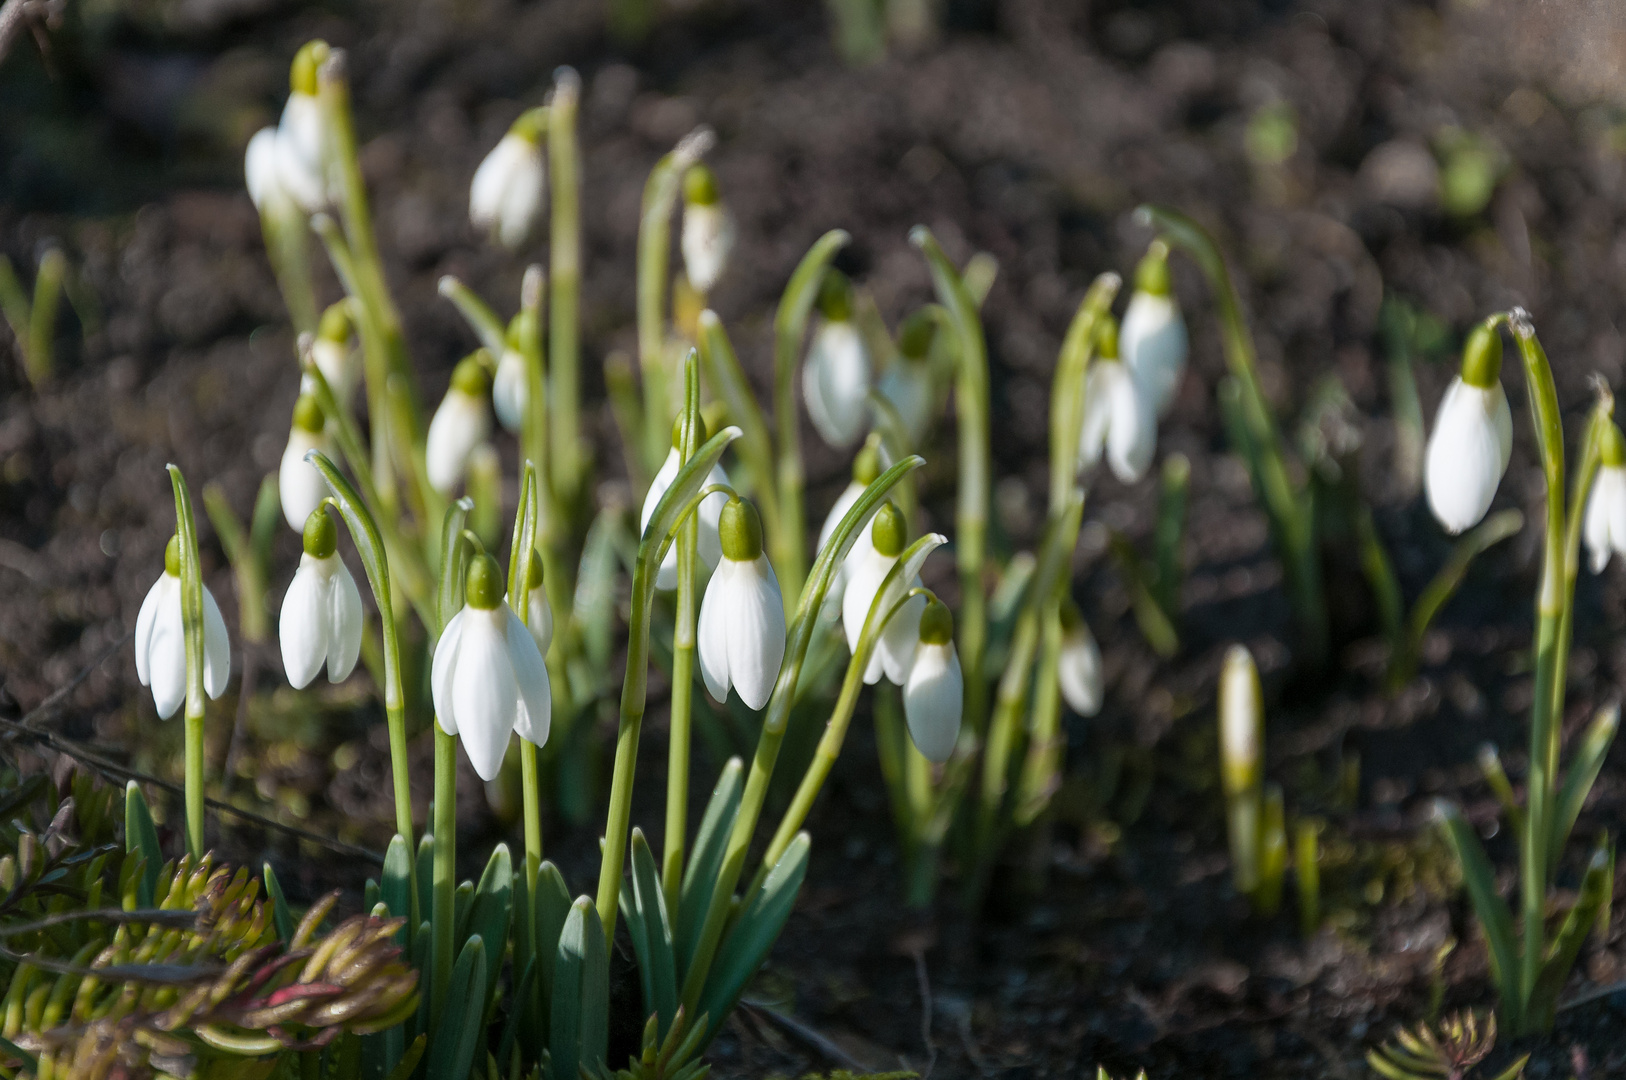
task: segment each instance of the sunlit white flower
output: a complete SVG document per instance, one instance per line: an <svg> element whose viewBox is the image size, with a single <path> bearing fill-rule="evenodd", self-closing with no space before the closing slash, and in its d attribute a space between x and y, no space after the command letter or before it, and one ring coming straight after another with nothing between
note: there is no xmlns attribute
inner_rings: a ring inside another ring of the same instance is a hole
<svg viewBox="0 0 1626 1080"><path fill-rule="evenodd" d="M1156 415L1148 395L1143 393L1126 365L1114 356L1103 355L1089 366L1085 390L1085 412L1080 433L1079 460L1081 469L1089 469L1099 462L1104 452L1112 472L1124 483L1132 483L1142 476L1152 461L1156 442Z"/></svg>
<svg viewBox="0 0 1626 1080"><path fill-rule="evenodd" d="M151 688L156 709L161 719L170 718L185 700L187 679L180 570L179 538L172 538L165 550L165 571L149 590L138 613L135 637L136 666L140 683ZM230 672L230 645L226 624L208 586L203 586L203 685L209 698L218 698L225 692Z"/></svg>
<svg viewBox="0 0 1626 1080"><path fill-rule="evenodd" d="M690 167L684 178L684 207L680 244L685 266L685 274L691 286L701 294L709 293L723 273L735 240L735 229L732 217L721 202L714 174L702 163Z"/></svg>
<svg viewBox="0 0 1626 1080"><path fill-rule="evenodd" d="M786 625L781 592L774 572L762 550L762 529L754 507L736 497L726 504L720 519L721 560L707 587L697 624L697 649L701 670L709 694L724 703L731 684L747 707L758 711L767 704L777 678L786 648Z"/></svg>
<svg viewBox="0 0 1626 1080"><path fill-rule="evenodd" d="M719 519L729 497L721 492L715 492L703 499L697 512L699 522L697 552L708 569L715 569L721 557L721 548L718 536ZM679 451L675 445L680 436L680 419L673 429L674 445L652 482L642 506L640 518L640 532L647 528L661 499L675 478L681 466ZM673 590L678 584L676 545L675 539L668 549L657 574L656 589ZM711 470L702 486L729 485L729 478L719 464Z"/></svg>
<svg viewBox="0 0 1626 1080"><path fill-rule="evenodd" d="M963 713L963 676L953 639L953 619L946 606L934 597L919 619L919 640L903 689L904 712L911 739L922 755L934 763L944 762L950 757L958 738Z"/></svg>
<svg viewBox="0 0 1626 1080"><path fill-rule="evenodd" d="M554 629L554 617L543 583L543 564L539 553L533 547L529 562L529 585L526 608L525 623L537 645L539 651L545 658L551 645ZM512 604L511 596L505 596L505 602Z"/></svg>
<svg viewBox="0 0 1626 1080"><path fill-rule="evenodd" d="M1441 402L1427 448L1424 479L1427 498L1434 515L1448 532L1457 534L1480 522L1489 508L1511 456L1511 412L1499 379L1501 345L1495 331L1480 325L1468 336L1460 375L1453 379Z"/></svg>
<svg viewBox="0 0 1626 1080"><path fill-rule="evenodd" d="M1601 449L1601 460L1588 500L1583 523L1583 538L1586 544L1593 573L1601 573L1612 554L1626 555L1626 448L1619 428L1610 422L1604 432Z"/></svg>
<svg viewBox="0 0 1626 1080"><path fill-rule="evenodd" d="M351 325L345 302L340 302L330 306L322 316L316 336L311 340L310 357L333 393L340 408L347 408L361 377L361 353L350 347ZM315 393L314 379L307 373L301 383L301 394Z"/></svg>
<svg viewBox="0 0 1626 1080"><path fill-rule="evenodd" d="M523 355L516 349L506 347L498 361L492 384L492 404L498 420L507 432L516 433L521 430L528 401L529 386L527 369Z"/></svg>
<svg viewBox="0 0 1626 1080"><path fill-rule="evenodd" d="M872 546L862 552L855 547L846 564L846 581L842 601L842 620L850 651L857 651L860 637L882 583L905 549L906 527L902 514L890 503L884 503L876 512L868 526ZM885 623L864 674L865 684L874 684L884 675L895 684L903 686L918 642L918 626L927 601L924 596L913 596ZM919 586L918 576L910 585Z"/></svg>
<svg viewBox="0 0 1626 1080"><path fill-rule="evenodd" d="M834 269L827 271L818 301L821 316L802 369L803 389L809 415L821 438L832 447L848 447L864 433L869 410L867 402L872 383L870 359L860 332L851 317L850 284Z"/></svg>
<svg viewBox="0 0 1626 1080"><path fill-rule="evenodd" d="M878 439L873 435L855 458L850 482L842 491L826 516L819 532L815 554L822 553L848 512L867 488L881 474L883 462ZM838 611L844 594L848 565L863 552L873 552L870 525L866 525L858 530L846 557L838 567L826 595L826 611L832 607Z"/></svg>
<svg viewBox="0 0 1626 1080"><path fill-rule="evenodd" d="M324 414L312 394L302 394L296 403L288 440L280 461L278 479L280 501L286 520L291 528L301 531L329 492L326 482L316 466L306 460L307 453L313 448L331 456L331 448L325 432Z"/></svg>
<svg viewBox="0 0 1626 1080"><path fill-rule="evenodd" d="M475 227L489 232L511 251L523 244L540 218L544 200L546 176L541 143L541 111L531 110L521 115L477 168L470 188L470 218Z"/></svg>
<svg viewBox="0 0 1626 1080"><path fill-rule="evenodd" d="M1172 404L1185 369L1189 348L1188 333L1177 302L1171 292L1167 263L1167 246L1157 241L1141 262L1137 271L1136 286L1124 315L1120 335L1121 356L1148 398L1156 415L1161 417Z"/></svg>
<svg viewBox="0 0 1626 1080"><path fill-rule="evenodd" d="M1097 644L1077 610L1069 602L1062 611L1063 635L1058 665L1059 683L1063 698L1071 708L1082 716L1092 716L1099 712L1103 702L1104 686L1101 655Z"/></svg>
<svg viewBox="0 0 1626 1080"><path fill-rule="evenodd" d="M458 736L481 779L489 781L497 776L512 732L539 746L546 744L551 720L551 699L548 673L535 639L502 598L501 576L494 560L483 554L471 559L467 577L466 604L448 623L435 648L431 672L431 693L438 723L447 734Z"/></svg>
<svg viewBox="0 0 1626 1080"><path fill-rule="evenodd" d="M279 623L279 638L285 671L290 684L298 690L310 684L326 664L329 682L342 682L355 667L362 641L364 617L359 590L348 568L336 553L337 530L328 513L319 510L310 515L303 532L303 555L283 601Z"/></svg>
<svg viewBox="0 0 1626 1080"><path fill-rule="evenodd" d="M306 44L296 55L290 71L290 93L277 129L276 161L283 189L306 211L313 213L329 205L333 179L332 154L328 127L318 95L318 69L328 53L327 44L318 41Z"/></svg>
<svg viewBox="0 0 1626 1080"><path fill-rule="evenodd" d="M426 465L429 483L444 496L450 494L462 479L471 453L490 436L490 419L487 397L489 386L486 372L477 355L462 360L454 371L448 390L431 421L426 439Z"/></svg>
<svg viewBox="0 0 1626 1080"><path fill-rule="evenodd" d="M261 129L250 139L245 152L245 177L247 190L254 205L262 214L277 216L298 210L299 206L284 184L279 161L280 150L278 129L272 125Z"/></svg>
<svg viewBox="0 0 1626 1080"><path fill-rule="evenodd" d="M1261 781L1261 756L1263 740L1263 705L1259 676L1251 654L1243 645L1233 645L1227 653L1221 673L1218 710L1223 781L1226 795L1237 795L1253 789Z"/></svg>
<svg viewBox="0 0 1626 1080"><path fill-rule="evenodd" d="M937 326L931 313L924 309L913 314L900 327L897 344L898 353L882 374L877 389L896 411L902 423L911 447L919 447L930 425L936 394L929 353Z"/></svg>

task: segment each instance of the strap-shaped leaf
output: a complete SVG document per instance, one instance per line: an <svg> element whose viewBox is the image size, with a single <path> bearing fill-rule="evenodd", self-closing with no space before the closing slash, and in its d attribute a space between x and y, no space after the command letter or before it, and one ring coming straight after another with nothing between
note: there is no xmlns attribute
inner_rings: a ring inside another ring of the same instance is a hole
<svg viewBox="0 0 1626 1080"><path fill-rule="evenodd" d="M267 896L273 908L273 922L279 938L285 945L293 940L295 925L279 880L270 862L264 862L263 867L263 876Z"/></svg>
<svg viewBox="0 0 1626 1080"><path fill-rule="evenodd" d="M769 874L762 887L738 917L724 939L709 973L701 999L700 1012L710 1017L708 1038L713 1036L733 1009L744 989L772 948L792 910L806 873L811 841L806 832L799 834Z"/></svg>
<svg viewBox="0 0 1626 1080"><path fill-rule="evenodd" d="M477 936L486 941L508 942L512 905L513 863L507 844L500 843L495 846L473 895L468 911L459 919L459 937L466 938ZM489 1009L501 966L499 962L488 965L487 977L483 987L483 1000Z"/></svg>
<svg viewBox="0 0 1626 1080"><path fill-rule="evenodd" d="M137 903L142 909L154 906L160 871L163 861L156 829L146 800L138 784L133 780L127 783L125 805L125 844L127 852L137 854L144 863L138 884Z"/></svg>
<svg viewBox="0 0 1626 1080"><path fill-rule="evenodd" d="M389 1073L388 1080L408 1080L413 1075L427 1048L427 1034L419 1034L405 1050L393 1070Z"/></svg>
<svg viewBox="0 0 1626 1080"><path fill-rule="evenodd" d="M377 603L380 607L381 618L390 618L390 571L383 540L371 513L348 480L325 454L312 450L305 458L322 474L345 521Z"/></svg>
<svg viewBox="0 0 1626 1080"><path fill-rule="evenodd" d="M588 531L581 557L572 604L574 621L580 629L584 652L595 670L607 669L612 651L616 613L614 598L617 564L616 537L625 531L620 510L607 507L599 512Z"/></svg>
<svg viewBox="0 0 1626 1080"><path fill-rule="evenodd" d="M1615 704L1598 711L1588 728L1573 758L1558 796L1552 821L1554 832L1549 844L1549 875L1554 870L1587 797L1598 776L1619 724L1619 705Z"/></svg>
<svg viewBox="0 0 1626 1080"><path fill-rule="evenodd" d="M524 1005L530 1000L535 987L536 966L535 957L524 961L523 972L514 989L514 1005L504 1026L496 1056L498 1060L508 1060L515 1044L525 1013ZM523 874L518 880L523 881Z"/></svg>
<svg viewBox="0 0 1626 1080"><path fill-rule="evenodd" d="M638 557L648 581L652 583L666 549L672 541L677 527L711 471L730 443L741 435L741 429L730 425L710 438L678 471L672 483L663 495L640 539Z"/></svg>
<svg viewBox="0 0 1626 1080"><path fill-rule="evenodd" d="M661 887L659 869L641 830L634 828L631 843L632 891L646 943L639 965L644 988L644 1012L658 1015L661 1034L669 1029L677 1010L677 979L670 921Z"/></svg>
<svg viewBox="0 0 1626 1080"><path fill-rule="evenodd" d="M732 757L726 762L707 804L684 876L680 895L676 942L678 970L686 973L694 954L727 844L738 810L743 789L743 763L739 757Z"/></svg>
<svg viewBox="0 0 1626 1080"><path fill-rule="evenodd" d="M506 332L502 322L488 304L455 276L447 275L439 279L437 291L454 305L485 348L491 351L493 358L500 358L506 346Z"/></svg>
<svg viewBox="0 0 1626 1080"><path fill-rule="evenodd" d="M407 843L404 837L396 833L387 848L380 881L379 896L393 917L407 918L410 912L411 882L412 866ZM408 945L410 927L404 925L397 939L403 946Z"/></svg>
<svg viewBox="0 0 1626 1080"><path fill-rule="evenodd" d="M1504 1015L1510 1027L1517 1029L1522 1023L1522 1010L1515 994L1508 991L1520 985L1520 959L1515 938L1512 917L1507 905L1496 891L1493 870L1476 833L1454 804L1442 801L1436 807L1447 840L1457 858L1472 905L1489 942L1494 969L1494 978L1502 993Z"/></svg>
<svg viewBox="0 0 1626 1080"><path fill-rule="evenodd" d="M433 630L437 638L446 625L464 605L464 573L467 561L466 545L461 541L461 535L473 506L473 500L465 495L448 507L443 519L441 547L442 559L437 595L437 623Z"/></svg>
<svg viewBox="0 0 1626 1080"><path fill-rule="evenodd" d="M574 901L560 936L554 974L549 1046L552 1077L577 1077L583 1068L595 1070L604 1060L607 1049L608 997L607 961L603 928L591 898L584 896Z"/></svg>
<svg viewBox="0 0 1626 1080"><path fill-rule="evenodd" d="M1568 978L1586 936L1594 926L1601 908L1610 901L1613 885L1611 873L1612 848L1606 835L1593 853L1581 883L1576 902L1570 909L1542 959L1541 968L1528 1008L1527 1022L1542 1031L1550 1027L1558 998Z"/></svg>
<svg viewBox="0 0 1626 1080"><path fill-rule="evenodd" d="M464 944L451 973L445 1005L433 1039L426 1070L427 1077L459 1080L468 1076L477 1050L481 1048L485 1013L485 1000L479 989L485 984L487 964L483 940L475 935Z"/></svg>
<svg viewBox="0 0 1626 1080"><path fill-rule="evenodd" d="M534 914L534 953L538 966L538 981L541 1030L536 1034L540 1045L547 1045L547 1026L550 1019L556 960L561 934L571 908L571 898L563 875L555 864L546 860L539 866L535 894L532 898Z"/></svg>

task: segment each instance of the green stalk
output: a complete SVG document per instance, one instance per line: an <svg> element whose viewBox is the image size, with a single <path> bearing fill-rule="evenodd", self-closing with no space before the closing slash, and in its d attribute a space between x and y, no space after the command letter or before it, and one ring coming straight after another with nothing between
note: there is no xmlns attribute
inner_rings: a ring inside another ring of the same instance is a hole
<svg viewBox="0 0 1626 1080"><path fill-rule="evenodd" d="M575 506L582 482L583 454L580 436L579 344L578 333L580 264L580 173L576 120L581 80L573 68L561 67L555 71L555 86L549 106L548 155L551 190L550 264L552 272L551 295L550 353L552 361L548 396L552 413L551 487L560 505Z"/></svg>
<svg viewBox="0 0 1626 1080"><path fill-rule="evenodd" d="M53 369L53 350L58 309L67 268L67 259L60 248L52 246L42 255L36 279L29 328L29 345L24 351L28 376L32 385L38 386L50 377Z"/></svg>
<svg viewBox="0 0 1626 1080"><path fill-rule="evenodd" d="M1063 641L1060 599L1055 599L1043 611L1040 657L1036 670L1032 726L1027 755L1019 777L1012 819L1017 826L1025 827L1037 819L1060 784L1067 740L1060 730L1061 707L1059 675L1059 664Z"/></svg>
<svg viewBox="0 0 1626 1080"><path fill-rule="evenodd" d="M1121 286L1121 278L1116 273L1106 272L1096 278L1082 300L1071 322L1058 357L1051 396L1049 508L1052 515L1064 507L1076 485L1078 449L1084 414L1086 376L1095 345L1097 331Z"/></svg>
<svg viewBox="0 0 1626 1080"><path fill-rule="evenodd" d="M531 553L536 546L539 503L541 496L541 475L534 462L526 461L523 471L521 496L511 543L508 577L511 610L528 626L530 590L537 584L530 579ZM537 877L542 859L541 807L536 745L521 737L518 748L520 752L525 848L525 870L528 896L534 896Z"/></svg>
<svg viewBox="0 0 1626 1080"><path fill-rule="evenodd" d="M280 199L277 204L267 206L261 214L262 231L269 261L296 334L316 333L319 325L319 311L310 269L309 232L303 213L289 202Z"/></svg>
<svg viewBox="0 0 1626 1080"><path fill-rule="evenodd" d="M171 464L166 466L171 478L176 510L176 534L179 538L184 646L186 664L185 729L185 798L188 850L194 860L201 859L205 851L204 724L205 711L203 591L195 519L186 482L179 468Z"/></svg>
<svg viewBox="0 0 1626 1080"><path fill-rule="evenodd" d="M696 633L698 515L691 515L680 528L676 539L678 576L673 646L673 667L670 712L667 791L662 884L669 912L678 910L685 856ZM702 422L699 411L698 377L696 373L694 394L687 400L679 441L680 462L690 461L701 440Z"/></svg>
<svg viewBox="0 0 1626 1080"><path fill-rule="evenodd" d="M457 737L444 732L438 721L434 725L434 801L431 930L434 961L429 1030L439 1030L440 1020L446 1006L454 958L455 903L456 799Z"/></svg>

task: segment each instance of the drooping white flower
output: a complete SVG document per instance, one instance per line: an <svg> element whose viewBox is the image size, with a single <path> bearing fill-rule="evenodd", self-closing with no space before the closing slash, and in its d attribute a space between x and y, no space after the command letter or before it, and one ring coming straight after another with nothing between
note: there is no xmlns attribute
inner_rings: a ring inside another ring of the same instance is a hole
<svg viewBox="0 0 1626 1080"><path fill-rule="evenodd" d="M820 554L833 537L838 526L869 485L879 476L882 470L883 458L878 437L873 434L855 458L850 482L841 492L822 523L814 554ZM870 523L866 523L857 533L847 555L837 569L826 594L825 611L839 611L842 604L849 566L865 552L873 552Z"/></svg>
<svg viewBox="0 0 1626 1080"><path fill-rule="evenodd" d="M1099 462L1104 452L1112 472L1123 483L1134 483L1145 473L1153 458L1156 442L1156 415L1148 395L1144 394L1126 365L1115 356L1102 355L1089 366L1085 390L1085 412L1080 432L1079 460L1081 470L1090 468Z"/></svg>
<svg viewBox="0 0 1626 1080"><path fill-rule="evenodd" d="M333 185L333 166L328 127L318 95L318 69L330 50L324 42L316 41L305 44L296 55L290 70L290 93L277 129L276 161L283 188L309 214L328 206Z"/></svg>
<svg viewBox="0 0 1626 1080"><path fill-rule="evenodd" d="M462 360L454 371L449 388L431 420L426 439L426 465L429 482L440 494L449 495L462 479L470 454L490 436L490 418L487 400L489 385L485 368L476 354Z"/></svg>
<svg viewBox="0 0 1626 1080"><path fill-rule="evenodd" d="M1511 455L1511 412L1499 379L1502 346L1495 330L1481 324L1472 331L1465 346L1460 374L1450 384L1439 407L1426 452L1424 481L1429 504L1436 518L1449 533L1457 534L1478 523L1490 507Z"/></svg>
<svg viewBox="0 0 1626 1080"><path fill-rule="evenodd" d="M545 663L532 635L504 601L500 572L491 556L481 554L471 559L466 582L466 605L449 621L436 646L431 671L431 692L438 722L445 733L459 737L480 778L489 782L497 776L512 732L539 746L546 744L551 720L551 692Z"/></svg>
<svg viewBox="0 0 1626 1080"><path fill-rule="evenodd" d="M922 755L934 763L942 763L950 757L957 741L963 713L963 676L953 639L953 619L946 606L934 597L919 618L919 640L903 689L904 712L911 739Z"/></svg>
<svg viewBox="0 0 1626 1080"><path fill-rule="evenodd" d="M1255 789L1262 779L1261 758L1263 740L1263 705L1259 676L1250 652L1243 645L1233 645L1227 653L1220 679L1218 711L1222 773L1225 793L1230 797Z"/></svg>
<svg viewBox="0 0 1626 1080"><path fill-rule="evenodd" d="M511 251L523 244L540 218L544 200L546 176L541 143L541 110L530 110L520 116L476 170L470 189L470 219L476 227L490 233Z"/></svg>
<svg viewBox="0 0 1626 1080"><path fill-rule="evenodd" d="M842 601L842 620L850 651L857 651L860 637L882 583L903 552L906 540L906 527L902 514L888 501L877 510L869 525L871 545L867 551L859 551L856 546L845 565L846 581ZM865 684L874 684L884 675L897 686L905 683L918 639L918 627L927 602L925 596L913 596L885 623L864 674ZM911 584L919 586L918 576Z"/></svg>
<svg viewBox="0 0 1626 1080"><path fill-rule="evenodd" d="M288 440L280 462L278 478L280 499L286 522L297 531L304 530L309 519L329 493L327 483L317 468L306 460L306 454L314 448L330 456L332 451L325 429L324 415L314 396L302 393L296 403Z"/></svg>
<svg viewBox="0 0 1626 1080"><path fill-rule="evenodd" d="M1601 461L1589 496L1583 521L1583 539L1587 546L1592 572L1601 574L1612 553L1626 555L1626 444L1618 427L1610 423L1604 433L1600 450Z"/></svg>
<svg viewBox="0 0 1626 1080"><path fill-rule="evenodd" d="M165 551L165 570L146 595L138 614L135 637L136 666L140 683L151 688L156 709L161 719L169 719L185 700L187 678L178 538L172 538ZM230 672L230 645L226 624L208 586L203 586L203 685L209 698L218 698L225 692Z"/></svg>
<svg viewBox="0 0 1626 1080"><path fill-rule="evenodd" d="M523 355L515 348L505 348L498 362L492 382L492 400L494 412L505 430L515 434L521 430L528 401L529 390L528 375Z"/></svg>
<svg viewBox="0 0 1626 1080"><path fill-rule="evenodd" d="M351 673L359 656L364 620L361 597L352 575L336 552L337 530L328 513L319 510L311 514L303 530L303 551L300 564L285 595L279 619L279 639L286 676L296 690L309 685L325 665L330 683L342 682Z"/></svg>
<svg viewBox="0 0 1626 1080"><path fill-rule="evenodd" d="M775 574L762 549L762 530L755 508L736 497L727 503L720 518L721 560L707 587L697 624L697 651L706 690L719 702L725 702L731 684L749 709L759 710L767 704L783 661L786 645L786 624L781 593Z"/></svg>
<svg viewBox="0 0 1626 1080"><path fill-rule="evenodd" d="M245 178L247 190L257 210L266 215L279 216L300 208L284 184L279 161L280 146L278 129L273 125L261 129L250 139L245 152Z"/></svg>
<svg viewBox="0 0 1626 1080"><path fill-rule="evenodd" d="M1069 602L1062 609L1063 637L1058 666L1059 683L1063 698L1074 711L1085 717L1096 715L1103 704L1104 686L1101 654L1097 644L1076 608Z"/></svg>
<svg viewBox="0 0 1626 1080"><path fill-rule="evenodd" d="M714 174L703 163L690 166L684 177L684 207L680 245L684 260L685 274L691 286L701 294L709 293L723 273L735 240L735 227L731 216L721 201Z"/></svg>
<svg viewBox="0 0 1626 1080"><path fill-rule="evenodd" d="M540 554L533 548L530 555L528 575L529 587L524 621L541 654L546 657L553 638L554 626L554 617L543 583L543 564ZM505 596L505 602L512 604L511 596Z"/></svg>
<svg viewBox="0 0 1626 1080"><path fill-rule="evenodd" d="M1189 348L1188 333L1177 302L1172 294L1167 265L1168 246L1159 241L1154 243L1137 268L1136 287L1125 312L1120 334L1120 347L1123 360L1148 398L1156 415L1162 417L1172 404L1185 369Z"/></svg>
<svg viewBox="0 0 1626 1080"><path fill-rule="evenodd" d="M929 428L936 396L929 352L937 327L929 311L923 309L912 314L898 330L898 353L882 374L878 386L879 393L893 406L902 422L910 447L919 447Z"/></svg>
<svg viewBox="0 0 1626 1080"><path fill-rule="evenodd" d="M311 340L310 357L333 393L340 408L348 408L355 389L361 378L361 353L350 347L351 324L345 301L329 306L323 313L316 336ZM301 383L301 394L315 393L314 379L307 373Z"/></svg>
<svg viewBox="0 0 1626 1080"><path fill-rule="evenodd" d="M834 269L827 271L818 301L821 316L802 369L803 389L809 415L822 440L834 447L848 447L864 433L869 410L867 402L872 383L870 359L860 332L851 317L850 284Z"/></svg>
<svg viewBox="0 0 1626 1080"><path fill-rule="evenodd" d="M697 552L709 570L714 569L722 556L718 533L719 518L729 498L723 492L715 492L703 499L697 512L699 522ZM679 450L676 445L680 437L681 416L672 429L674 445L652 482L642 506L640 518L640 532L647 528L661 499L675 478L681 466ZM675 589L678 583L676 545L675 540L668 548L657 575L656 588L664 591ZM720 465L714 465L702 486L729 485L729 479Z"/></svg>

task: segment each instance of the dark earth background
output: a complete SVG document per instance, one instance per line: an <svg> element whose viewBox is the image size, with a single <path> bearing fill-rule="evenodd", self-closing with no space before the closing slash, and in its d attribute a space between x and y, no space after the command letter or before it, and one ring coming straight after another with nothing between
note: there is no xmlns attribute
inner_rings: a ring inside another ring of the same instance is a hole
<svg viewBox="0 0 1626 1080"><path fill-rule="evenodd" d="M40 724L134 767L178 779L180 725L159 723L137 685L127 636L174 524L165 461L226 488L241 515L279 458L298 382L290 335L240 175L243 144L280 110L292 52L316 35L349 49L365 170L384 256L427 398L436 397L473 338L433 286L452 272L512 311L524 262L486 246L466 223L468 181L479 159L566 62L584 76L584 367L603 501L635 504L602 395L601 358L633 344L633 267L639 192L655 159L700 121L719 131L712 160L741 230L735 261L713 297L760 392L768 388L771 309L791 269L817 235L839 225L855 236L842 262L894 321L931 294L908 227L927 223L956 260L989 250L1001 271L987 303L1001 552L1033 545L1042 516L1050 371L1071 311L1096 272L1130 272L1147 239L1129 212L1147 198L1182 207L1218 232L1256 332L1266 391L1290 420L1318 378L1336 373L1358 406L1363 486L1411 600L1450 550L1396 456L1379 303L1390 294L1429 316L1414 342L1424 413L1431 418L1464 328L1490 310L1528 306L1549 351L1573 438L1596 372L1621 385L1626 161L1626 20L1600 2L1094 3L946 0L936 41L860 71L840 63L821 6L802 0L702 0L665 12L642 45L612 41L598 0L374 0L298 6L278 0L87 0L71 7L45 58L25 35L0 67L0 247L29 276L46 241L62 243L100 314L85 334L64 306L55 381L33 392L14 361L0 370L0 716L21 716L90 667L83 681ZM1434 796L1457 796L1489 837L1497 816L1473 755L1489 739L1522 777L1537 526L1484 556L1427 641L1422 677L1392 701L1381 693L1375 627L1353 563L1329 560L1338 649L1329 671L1307 678L1295 664L1291 616L1244 469L1224 443L1211 393L1224 368L1206 286L1177 256L1174 281L1193 330L1192 368L1160 440L1193 460L1181 654L1161 662L1137 633L1106 529L1149 543L1157 485L1096 478L1074 588L1106 653L1107 705L1097 719L1070 718L1070 779L1045 826L1015 841L987 908L967 912L951 876L932 919L901 909L897 855L865 715L812 821L816 855L801 902L751 1000L712 1052L718 1076L757 1076L836 1067L931 1069L933 1076L1081 1076L1096 1065L1169 1077L1358 1077L1364 1051L1431 1009L1492 1003L1483 949L1427 821ZM231 797L289 823L381 850L391 825L383 726L365 681L297 696L281 683L274 647L258 657L260 696L249 709ZM1290 810L1328 815L1325 930L1304 942L1289 904L1275 920L1252 920L1230 885L1214 766L1213 689L1226 644L1252 646L1270 694L1268 773L1286 785ZM1625 668L1626 589L1614 568L1580 582L1567 731L1613 697ZM1626 993L1564 1012L1553 1038L1533 1041L1532 1077L1626 1075ZM274 862L295 894L362 885L364 862L228 819L218 842L231 859ZM1540 519L1542 489L1516 364L1507 364L1518 444L1498 501ZM1572 888L1582 844L1626 819L1626 773L1617 747L1599 782L1559 885ZM461 845L471 874L497 838L516 843L464 768ZM652 822L663 797L664 683L655 686L636 819ZM549 852L580 887L593 871L596 828L549 821ZM941 424L926 485L927 521L952 526L952 426ZM1468 144L1496 184L1486 198L1440 200L1440 172ZM1569 994L1618 981L1626 964L1619 919L1608 945L1588 944ZM815 522L845 479L846 462L819 448L809 463ZM205 525L207 579L237 633L231 573ZM226 758L237 683L211 710L211 769ZM283 529L271 598L278 603L299 547ZM721 762L702 745L694 786L704 793ZM417 742L419 799L428 799L429 741ZM1358 792L1337 794L1334 777L1358 760ZM825 1044L770 1017L770 1006L823 1035ZM1511 881L1510 849L1498 838L1490 850Z"/></svg>

